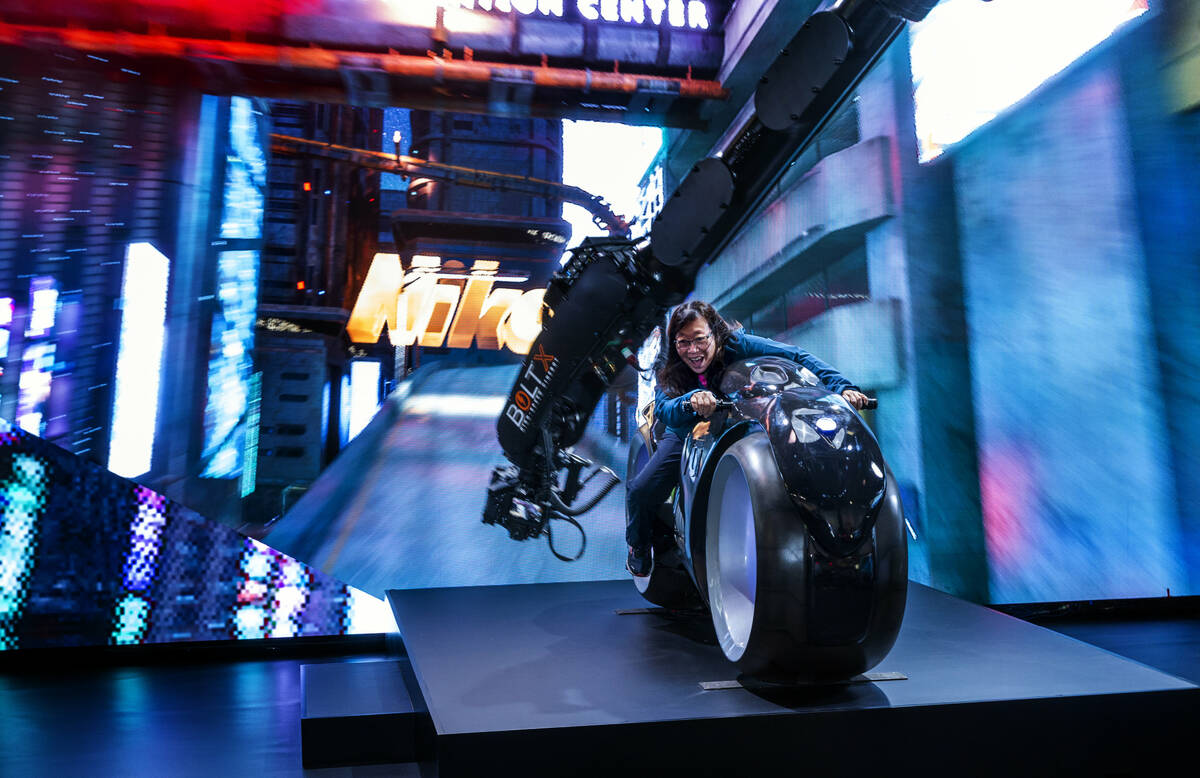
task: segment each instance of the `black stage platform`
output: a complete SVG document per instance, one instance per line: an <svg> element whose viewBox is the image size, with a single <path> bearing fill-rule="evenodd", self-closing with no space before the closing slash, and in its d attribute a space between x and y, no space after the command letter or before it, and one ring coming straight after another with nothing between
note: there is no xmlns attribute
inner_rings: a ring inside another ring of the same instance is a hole
<svg viewBox="0 0 1200 778"><path fill-rule="evenodd" d="M818 687L703 689L701 683L733 680L737 673L716 648L708 621L616 612L646 607L628 581L394 591L388 593L411 663L410 690L418 688L432 721L438 776L496 774L546 775L665 768L712 774L760 774L771 769L816 770L829 774L986 773L1038 773L1149 774L1189 748L1200 710L1200 687L1064 636L912 583L903 628L894 650L873 672L904 674L906 679Z"/></svg>

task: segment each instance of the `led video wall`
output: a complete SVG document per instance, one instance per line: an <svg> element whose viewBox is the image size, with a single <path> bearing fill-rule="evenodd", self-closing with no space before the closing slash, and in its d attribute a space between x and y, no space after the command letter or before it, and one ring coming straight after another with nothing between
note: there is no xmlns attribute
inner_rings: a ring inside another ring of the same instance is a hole
<svg viewBox="0 0 1200 778"><path fill-rule="evenodd" d="M144 487L116 476L8 423L0 423L0 650L274 638L384 631L390 627L383 603L253 539L204 518Z"/></svg>
<svg viewBox="0 0 1200 778"><path fill-rule="evenodd" d="M375 287L406 346L396 350L378 322L378 344L347 337L347 323L377 255L390 256L387 215L410 207L410 182L271 153L269 132L322 135L391 153L394 128L407 138L420 123L355 108L204 94L153 76L135 61L4 51L0 86L0 416L7 420L2 632L10 647L324 634L359 628L360 590L623 578L625 496L619 487L582 520L587 544L578 562L559 562L542 539L517 543L480 521L489 473L502 460L494 425L522 356L499 341L528 345L536 305L485 317L488 300L536 298L536 290L484 241L456 247L467 260L420 254ZM703 288L752 331L807 347L882 399L871 421L904 493L914 580L996 603L1200 593L1200 535L1192 513L1196 412L1187 399L1198 342L1189 331L1197 286L1186 229L1188 171L1200 170L1171 133L1195 136L1196 116L1173 116L1156 102L1153 75L1151 39L1117 39L1084 57L965 137L926 123L946 93L934 75L947 69L916 43L938 37L928 27L895 50L780 184L780 201L740 239L738 256L787 266L771 299L742 305L734 292L748 274L733 260L704 271ZM579 451L623 476L642 387L628 371L596 408ZM561 148L563 172L592 168L593 179L568 181L607 196L606 175L632 189L631 138L601 129ZM915 166L879 213L829 237L826 232L865 184L850 162L886 153ZM462 133L484 165L481 134L516 133L515 127L463 116L436 125L447 138ZM455 314L473 300L482 325L460 332L467 347L422 346L423 337L454 332ZM938 254L910 214L915 210L944 214L950 249ZM647 192L674 187L654 141L640 167ZM582 549L583 536L564 524L553 541L569 557ZM928 311L961 311L962 331L939 331ZM925 283L941 261L958 269L956 283ZM797 224L813 227L787 247L769 241ZM917 123L893 104L911 86ZM136 481L101 483L104 467Z"/></svg>

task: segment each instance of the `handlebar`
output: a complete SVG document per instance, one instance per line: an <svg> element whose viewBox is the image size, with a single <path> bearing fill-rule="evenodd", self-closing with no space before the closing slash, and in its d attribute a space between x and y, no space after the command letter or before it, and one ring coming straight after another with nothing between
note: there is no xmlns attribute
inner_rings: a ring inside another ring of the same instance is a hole
<svg viewBox="0 0 1200 778"><path fill-rule="evenodd" d="M730 409L734 407L734 402L730 400L718 399L714 410ZM873 410L878 408L878 399L873 397L869 397L866 404L862 410ZM684 404L688 410L694 413L690 398L684 401Z"/></svg>
<svg viewBox="0 0 1200 778"><path fill-rule="evenodd" d="M715 409L713 410L730 409L734 407L734 402L730 400L717 399ZM694 413L696 412L691 403L691 399L689 398L683 403L687 410Z"/></svg>

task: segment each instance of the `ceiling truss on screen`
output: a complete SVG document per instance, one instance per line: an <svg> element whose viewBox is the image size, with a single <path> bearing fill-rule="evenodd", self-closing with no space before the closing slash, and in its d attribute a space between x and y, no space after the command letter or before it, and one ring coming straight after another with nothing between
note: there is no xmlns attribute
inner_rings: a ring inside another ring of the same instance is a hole
<svg viewBox="0 0 1200 778"><path fill-rule="evenodd" d="M449 48L421 53L293 45L174 35L162 29L141 33L62 26L0 24L0 45L46 50L70 50L93 56L130 58L155 64L144 69L172 83L186 83L209 94L236 94L379 107L402 106L419 109L520 117L585 119L682 128L705 128L701 108L706 102L726 99L729 93L715 80L693 77L690 66L683 75L663 75L669 68L644 67L632 73L615 58L604 68L551 66L545 55L537 65L484 57L468 48L456 53Z"/></svg>

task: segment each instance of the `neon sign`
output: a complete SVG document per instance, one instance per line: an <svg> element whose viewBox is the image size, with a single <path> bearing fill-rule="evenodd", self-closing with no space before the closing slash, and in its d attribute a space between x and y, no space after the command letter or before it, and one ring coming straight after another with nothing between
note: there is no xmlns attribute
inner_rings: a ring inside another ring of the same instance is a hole
<svg viewBox="0 0 1200 778"><path fill-rule="evenodd" d="M553 18L562 18L568 6L574 7L580 17L586 20L661 25L665 24L676 28L709 29L708 6L701 0L434 0L441 7Z"/></svg>
<svg viewBox="0 0 1200 778"><path fill-rule="evenodd" d="M418 344L427 347L469 348L474 344L481 349L498 350L506 347L516 354L526 354L540 331L543 289L527 290L494 286L501 281L525 281L524 276L499 276L499 261L477 259L467 273L444 265L438 256L415 255L408 273L403 270L399 255L380 253L375 255L347 323L347 333L354 343L376 343L386 322L390 341L396 347Z"/></svg>

